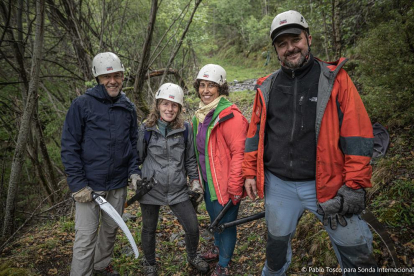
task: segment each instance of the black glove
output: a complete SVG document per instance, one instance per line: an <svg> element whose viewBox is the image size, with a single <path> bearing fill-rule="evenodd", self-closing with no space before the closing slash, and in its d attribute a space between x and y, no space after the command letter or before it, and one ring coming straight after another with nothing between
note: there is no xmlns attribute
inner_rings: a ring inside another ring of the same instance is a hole
<svg viewBox="0 0 414 276"><path fill-rule="evenodd" d="M153 178L152 177L149 181L147 178L143 178L141 181L137 181L137 183L136 198L139 199L144 195L150 191L157 183L157 181Z"/></svg>
<svg viewBox="0 0 414 276"><path fill-rule="evenodd" d="M343 227L347 226L347 223L344 217L340 214L342 210L343 202L343 198L339 196L334 197L334 198L327 201L323 203L318 203L318 207L317 212L318 214L323 215L323 225L326 226L330 226L331 230L336 230L337 228L338 223Z"/></svg>
<svg viewBox="0 0 414 276"><path fill-rule="evenodd" d="M348 214L356 214L358 215L362 213L362 212L365 208L365 190L362 188L358 189L354 189L350 188L344 184L338 191L337 195L342 197L343 199L343 209L340 213L343 215Z"/></svg>

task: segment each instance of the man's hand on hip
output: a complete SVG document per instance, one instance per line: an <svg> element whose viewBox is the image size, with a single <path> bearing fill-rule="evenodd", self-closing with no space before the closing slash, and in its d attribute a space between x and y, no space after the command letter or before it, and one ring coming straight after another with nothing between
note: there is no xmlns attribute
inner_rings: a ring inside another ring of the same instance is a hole
<svg viewBox="0 0 414 276"><path fill-rule="evenodd" d="M76 202L83 203L89 202L93 200L92 195L93 190L88 186L85 186L85 187L78 191L74 193L72 193L72 197Z"/></svg>
<svg viewBox="0 0 414 276"><path fill-rule="evenodd" d="M343 202L342 198L339 196L337 196L323 203L318 203L318 206L317 213L323 216L323 222L324 226L330 226L331 230L336 230L337 228L338 223L343 227L347 226L347 223L345 219L341 214Z"/></svg>
<svg viewBox="0 0 414 276"><path fill-rule="evenodd" d="M256 180L254 179L246 179L244 185L246 191L249 198L253 200L255 200L255 199L257 196Z"/></svg>
<svg viewBox="0 0 414 276"><path fill-rule="evenodd" d="M338 191L337 195L342 197L343 199L343 209L341 213L342 215L349 214L356 214L358 215L362 213L362 212L365 208L365 190L362 188L358 189L354 189L350 188L344 184Z"/></svg>
<svg viewBox="0 0 414 276"><path fill-rule="evenodd" d="M128 187L129 185L129 188L135 192L137 189L137 182L141 181L142 180L140 176L137 174L133 174L130 176Z"/></svg>

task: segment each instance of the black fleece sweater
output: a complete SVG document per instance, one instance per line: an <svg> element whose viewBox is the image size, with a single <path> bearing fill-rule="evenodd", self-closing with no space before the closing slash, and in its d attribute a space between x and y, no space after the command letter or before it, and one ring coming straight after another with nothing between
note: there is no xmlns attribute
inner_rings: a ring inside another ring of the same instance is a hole
<svg viewBox="0 0 414 276"><path fill-rule="evenodd" d="M318 84L321 69L311 54L308 61L303 67L293 70L283 67L271 89L268 107L265 137L265 141L264 162L265 168L283 180L296 181L303 181L315 179L316 157L316 142L315 129L316 109L318 90Z"/></svg>

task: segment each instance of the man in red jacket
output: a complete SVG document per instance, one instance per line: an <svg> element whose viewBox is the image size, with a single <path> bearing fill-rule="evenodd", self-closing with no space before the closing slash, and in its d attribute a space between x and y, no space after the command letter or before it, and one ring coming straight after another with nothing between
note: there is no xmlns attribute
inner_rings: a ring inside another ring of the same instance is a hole
<svg viewBox="0 0 414 276"><path fill-rule="evenodd" d="M291 240L299 220L305 210L312 212L322 221L331 239L334 250L343 272L353 272L346 275L363 275L367 271L377 271L377 266L372 253L372 235L367 225L359 216L365 207L365 187L371 187L370 181L372 170L369 164L373 149L373 133L370 120L357 91L348 75L342 68L347 59L342 58L334 63L327 63L313 57L310 50L312 38L309 32L309 27L304 17L296 11L287 11L276 16L271 26L270 36L281 64L281 69L272 74L257 81L257 91L246 141L243 173L247 194L253 200L257 193L261 198L265 196L265 205L268 234L266 253L266 262L261 275L285 275L292 258Z"/></svg>

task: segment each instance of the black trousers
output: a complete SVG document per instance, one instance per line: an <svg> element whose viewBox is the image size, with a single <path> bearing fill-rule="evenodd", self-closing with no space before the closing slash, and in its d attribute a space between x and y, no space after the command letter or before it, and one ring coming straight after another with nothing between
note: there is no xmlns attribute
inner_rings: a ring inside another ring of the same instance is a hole
<svg viewBox="0 0 414 276"><path fill-rule="evenodd" d="M196 213L190 201L188 200L174 205L169 206L172 211L178 219L179 222L182 226L185 232L185 241L187 254L189 258L195 258L199 240L199 228ZM140 204L141 207L143 227L142 225L141 239L142 247L146 260L150 265L154 265L156 261L155 256L155 234L158 221L160 205Z"/></svg>

